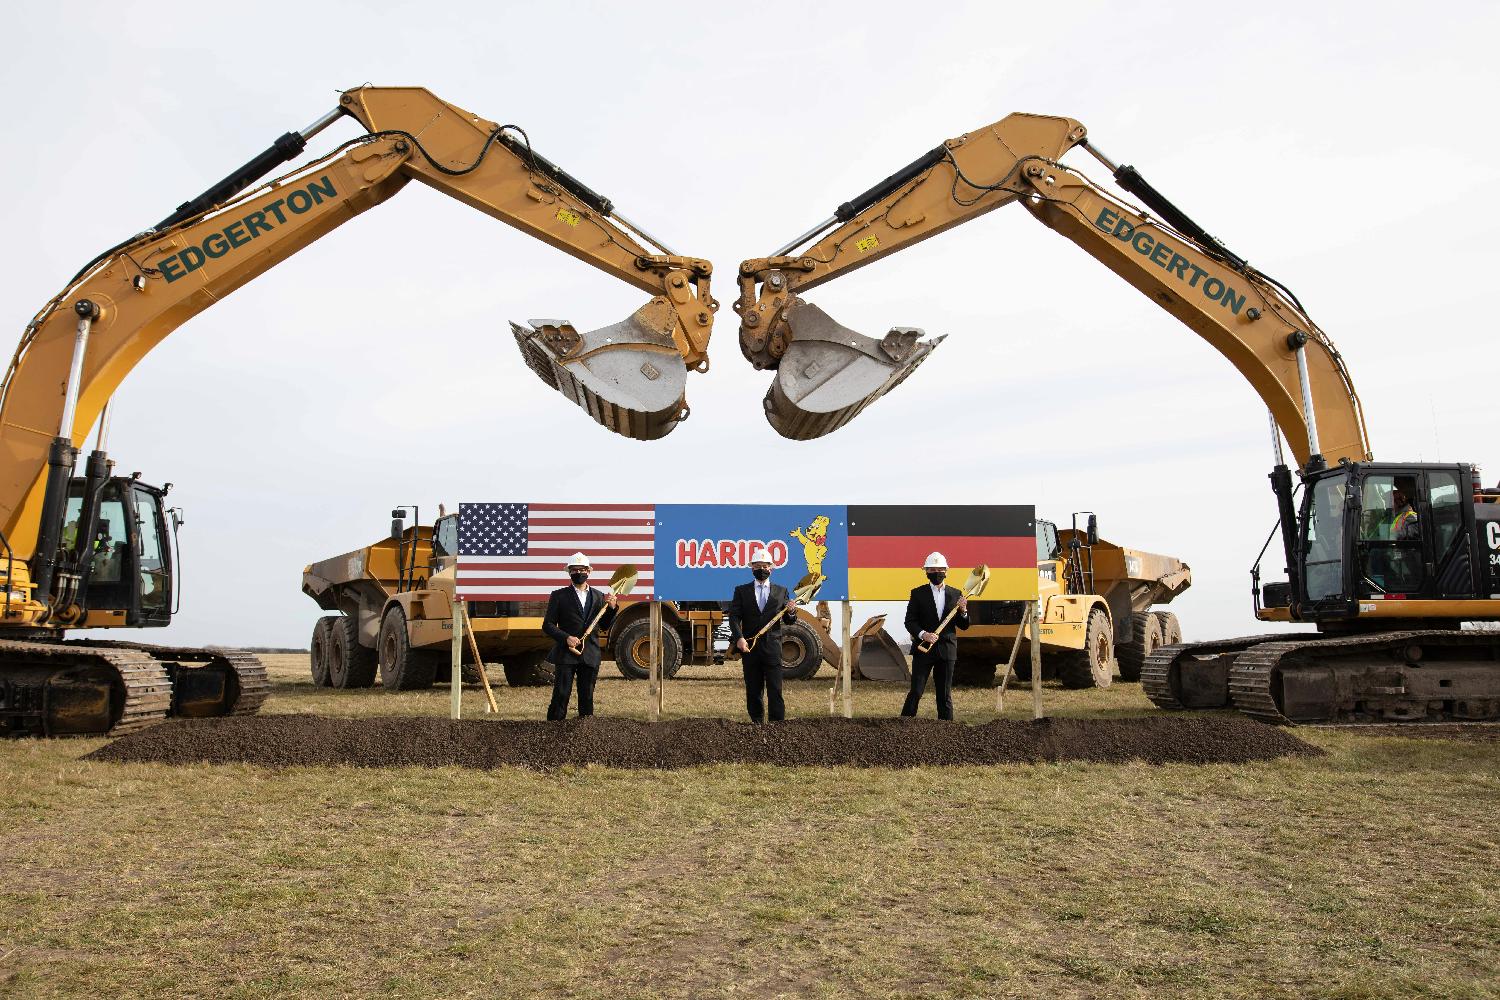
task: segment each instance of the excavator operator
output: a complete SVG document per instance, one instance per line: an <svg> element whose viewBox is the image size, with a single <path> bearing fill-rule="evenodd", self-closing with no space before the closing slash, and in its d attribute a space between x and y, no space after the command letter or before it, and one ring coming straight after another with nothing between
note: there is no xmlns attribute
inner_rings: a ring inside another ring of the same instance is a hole
<svg viewBox="0 0 1500 1000"><path fill-rule="evenodd" d="M1416 479L1410 476L1398 476L1393 479L1388 497L1390 506L1384 511L1376 508L1362 530L1362 541L1367 547L1364 555L1366 580L1377 593L1409 593L1421 587L1422 567L1420 521L1412 499L1419 494Z"/></svg>
<svg viewBox="0 0 1500 1000"><path fill-rule="evenodd" d="M1414 478L1409 477L1397 477L1391 494L1392 518L1389 526L1388 537L1394 541L1420 541L1420 527L1417 513L1413 507L1411 498L1416 495L1417 489Z"/></svg>

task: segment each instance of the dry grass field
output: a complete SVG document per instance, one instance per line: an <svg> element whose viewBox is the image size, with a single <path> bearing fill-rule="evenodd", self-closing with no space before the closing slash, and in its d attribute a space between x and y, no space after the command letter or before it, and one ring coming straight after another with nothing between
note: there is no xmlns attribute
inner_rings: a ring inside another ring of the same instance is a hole
<svg viewBox="0 0 1500 1000"><path fill-rule="evenodd" d="M1401 738L1386 730L1298 732L1327 757L1233 766L1063 765L859 770L720 766L663 772L578 768L555 772L339 768L272 771L243 765L176 767L81 762L102 740L0 743L0 996L281 997L1100 997L1500 997L1500 741ZM304 656L271 656L277 686L265 712L346 716L447 714L447 692L320 691L308 685ZM687 670L667 690L668 715L738 715L741 697L732 671ZM1134 684L1099 692L1045 691L1049 712L1075 717L1152 712ZM612 678L609 664L597 695L601 713L645 717L646 684ZM826 674L790 687L790 715L827 714ZM858 685L857 714L895 714L903 693L890 685ZM546 691L499 689L504 716L541 718ZM995 717L991 692L958 691L959 719L974 723ZM1029 718L1029 695L1017 691L1005 714ZM482 718L482 694L468 691L464 715Z"/></svg>

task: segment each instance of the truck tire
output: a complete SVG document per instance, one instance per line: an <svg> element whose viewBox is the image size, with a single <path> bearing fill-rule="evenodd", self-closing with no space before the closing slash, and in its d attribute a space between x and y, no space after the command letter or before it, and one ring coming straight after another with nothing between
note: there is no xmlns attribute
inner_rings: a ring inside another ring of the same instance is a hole
<svg viewBox="0 0 1500 1000"><path fill-rule="evenodd" d="M527 652L508 655L503 662L503 671L508 685L512 687L543 686L551 686L555 676L553 664L546 659L548 650L535 650Z"/></svg>
<svg viewBox="0 0 1500 1000"><path fill-rule="evenodd" d="M1107 614L1096 606L1090 613L1087 622L1084 648L1079 651L1069 651L1056 656L1058 676L1065 687L1075 689L1094 687L1108 687L1111 683L1116 664L1113 639Z"/></svg>
<svg viewBox="0 0 1500 1000"><path fill-rule="evenodd" d="M642 616L612 633L614 657L617 668L625 678L639 680L649 678L649 642L650 622L648 617ZM668 678L674 677L682 666L682 640L674 627L663 621L662 630L663 675Z"/></svg>
<svg viewBox="0 0 1500 1000"><path fill-rule="evenodd" d="M316 622L313 630L310 648L310 663L312 684L316 687L327 687L331 685L330 672L332 657L332 626L339 616L325 616Z"/></svg>
<svg viewBox="0 0 1500 1000"><path fill-rule="evenodd" d="M1181 643L1183 638L1179 620L1173 612L1154 612L1158 620L1162 637L1162 645L1171 645Z"/></svg>
<svg viewBox="0 0 1500 1000"><path fill-rule="evenodd" d="M992 687L996 682L996 664L991 656L961 656L956 660L953 675L953 686L958 687Z"/></svg>
<svg viewBox="0 0 1500 1000"><path fill-rule="evenodd" d="M781 653L783 678L787 680L798 680L810 678L817 674L823 659L821 646L817 634L812 627L799 620L782 626L782 648Z"/></svg>
<svg viewBox="0 0 1500 1000"><path fill-rule="evenodd" d="M1154 652L1157 647L1165 644L1159 616L1149 612L1140 612L1130 615L1130 640L1116 648L1119 665L1119 673L1122 680L1132 682L1139 681L1145 659Z"/></svg>
<svg viewBox="0 0 1500 1000"><path fill-rule="evenodd" d="M377 661L382 684L387 690L409 690L430 688L434 682L442 652L413 648L410 643L406 617L401 607L393 605L383 618L377 642Z"/></svg>
<svg viewBox="0 0 1500 1000"><path fill-rule="evenodd" d="M374 683L377 665L375 651L361 646L358 641L358 632L355 620L347 616L336 616L329 621L330 645L329 676L331 686L342 689L367 688Z"/></svg>

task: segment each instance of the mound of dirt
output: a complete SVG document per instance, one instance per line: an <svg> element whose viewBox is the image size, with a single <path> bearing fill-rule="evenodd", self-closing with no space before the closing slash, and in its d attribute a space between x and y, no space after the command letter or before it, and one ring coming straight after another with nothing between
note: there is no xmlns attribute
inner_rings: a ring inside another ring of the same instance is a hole
<svg viewBox="0 0 1500 1000"><path fill-rule="evenodd" d="M998 720L978 726L912 719L807 718L760 726L721 719L686 719L647 723L628 719L595 717L564 722L383 718L353 719L287 715L171 721L124 736L84 759L119 762L200 763L249 763L266 766L463 767L484 769L512 766L543 769L589 764L623 768L678 768L717 763L906 768L914 766L1057 762L1235 763L1324 753L1284 730L1232 715L1207 718L1160 715L1123 719L1052 719L1039 722Z"/></svg>

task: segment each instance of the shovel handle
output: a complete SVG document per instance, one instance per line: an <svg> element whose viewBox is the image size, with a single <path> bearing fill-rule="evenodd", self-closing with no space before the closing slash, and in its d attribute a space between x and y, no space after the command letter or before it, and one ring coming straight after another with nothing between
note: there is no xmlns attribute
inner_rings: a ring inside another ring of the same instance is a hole
<svg viewBox="0 0 1500 1000"><path fill-rule="evenodd" d="M602 618L604 614L608 609L607 603L605 607L601 608L580 637L580 644L587 639Z"/></svg>
<svg viewBox="0 0 1500 1000"><path fill-rule="evenodd" d="M956 615L958 610L956 603L955 606L942 620L935 631L940 636L942 632ZM933 643L924 643L918 646L918 651L925 653L930 651L932 647Z"/></svg>
<svg viewBox="0 0 1500 1000"><path fill-rule="evenodd" d="M942 620L936 630L936 634L940 636L942 632L959 611L959 605L956 601L953 607ZM924 643L917 647L918 651L925 653L930 651L933 643ZM962 598L966 600L974 595L966 585L962 593ZM975 589L982 589L982 583Z"/></svg>
<svg viewBox="0 0 1500 1000"><path fill-rule="evenodd" d="M797 606L795 602L789 602L779 613L774 616L749 640L748 644L749 650L753 650L757 641L783 618L787 609Z"/></svg>

